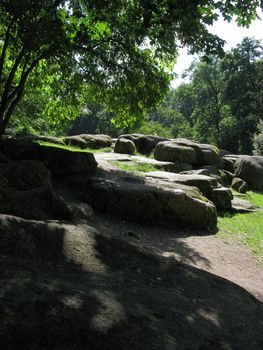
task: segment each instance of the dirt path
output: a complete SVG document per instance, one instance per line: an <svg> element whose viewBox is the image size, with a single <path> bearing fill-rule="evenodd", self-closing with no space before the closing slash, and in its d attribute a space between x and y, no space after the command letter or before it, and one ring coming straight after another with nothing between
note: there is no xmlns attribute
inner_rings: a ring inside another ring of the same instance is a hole
<svg viewBox="0 0 263 350"><path fill-rule="evenodd" d="M244 288L256 297L263 302L263 268L260 267L255 257L252 256L248 248L229 239L224 240L214 235L210 235L204 236L196 235L192 232L184 232L176 230L164 228L144 226L122 222L100 215L97 219L97 224L102 230L114 235L121 236L127 239L132 240L134 244L142 246L166 257L173 256L182 262L207 271L234 282Z"/></svg>

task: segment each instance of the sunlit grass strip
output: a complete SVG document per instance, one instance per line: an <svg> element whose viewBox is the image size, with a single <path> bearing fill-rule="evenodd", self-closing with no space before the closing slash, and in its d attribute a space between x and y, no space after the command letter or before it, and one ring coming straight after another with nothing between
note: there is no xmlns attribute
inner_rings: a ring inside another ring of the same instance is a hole
<svg viewBox="0 0 263 350"><path fill-rule="evenodd" d="M218 226L219 230L218 235L222 237L231 236L236 238L249 247L254 254L258 257L261 265L263 266L263 212L252 212L254 213L238 214L226 214L222 217L218 217ZM247 192L247 198L255 205L263 207L263 193Z"/></svg>
<svg viewBox="0 0 263 350"><path fill-rule="evenodd" d="M111 161L112 164L117 167L123 170L137 174L140 173L155 171L156 171L156 167L154 165L146 163L145 164L141 163L135 163L131 161L130 164L124 163L120 161ZM162 170L159 166L158 170Z"/></svg>
<svg viewBox="0 0 263 350"><path fill-rule="evenodd" d="M57 144L49 142L43 141L36 141L42 146L59 148L75 152L80 152L97 153L112 152L112 150L110 147L104 148L95 149L89 148L82 149L77 147L66 145Z"/></svg>

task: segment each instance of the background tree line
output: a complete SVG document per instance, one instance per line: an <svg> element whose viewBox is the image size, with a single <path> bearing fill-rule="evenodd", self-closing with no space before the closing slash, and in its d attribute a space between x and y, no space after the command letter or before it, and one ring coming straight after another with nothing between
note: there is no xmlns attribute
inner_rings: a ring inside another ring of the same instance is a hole
<svg viewBox="0 0 263 350"><path fill-rule="evenodd" d="M256 135L262 128L260 123L263 119L263 49L260 42L251 38L244 38L242 42L229 52L227 52L224 58L212 57L207 61L200 60L193 63L185 73L189 81L170 91L163 103L158 109L150 113L144 128L164 128L163 132L164 136L168 133L173 137L188 137L203 142L215 144L222 148L238 153L252 153L254 140L254 149L259 142L260 136Z"/></svg>
<svg viewBox="0 0 263 350"><path fill-rule="evenodd" d="M15 131L42 132L61 135L67 133L76 134L84 132L91 133L105 133L115 137L124 132L139 132L169 137L186 137L202 142L211 143L235 153L252 153L253 149L262 154L262 148L261 144L263 99L263 50L260 42L252 38L244 38L242 42L229 52L222 58L210 55L207 60L196 60L183 75L188 78L189 82L182 84L175 89L171 89L159 107L151 110L143 119L135 120L132 124L117 126L112 123L115 114L107 110L103 104L98 104L86 94L83 85L77 85L74 79L63 81L63 75L58 75L55 63L44 69L40 67L31 78L27 87L28 92L16 111L11 125ZM34 118L27 117L34 114ZM57 114L61 117L56 119ZM45 74L41 77L44 70Z"/></svg>

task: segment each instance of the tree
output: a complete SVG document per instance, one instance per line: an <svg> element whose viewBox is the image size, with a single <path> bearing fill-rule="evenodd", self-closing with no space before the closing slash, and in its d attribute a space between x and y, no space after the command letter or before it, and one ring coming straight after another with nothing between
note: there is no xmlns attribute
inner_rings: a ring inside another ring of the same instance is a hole
<svg viewBox="0 0 263 350"><path fill-rule="evenodd" d="M251 153L253 148L253 134L256 132L259 121L262 116L263 100L262 102L263 88L263 48L260 41L251 38L244 38L242 42L239 44L227 54L222 64L227 83L226 86L224 100L230 107L232 115L234 115L237 121L237 127L233 136L234 139L239 140L239 143L234 150L243 153Z"/></svg>
<svg viewBox="0 0 263 350"><path fill-rule="evenodd" d="M248 25L255 18L257 8L260 4L260 0L247 1L243 0L214 1L210 0L176 2L171 0L120 0L116 1L52 0L1 0L0 8L0 135L4 132L9 121L24 93L28 79L40 62L58 63L60 73L65 79L75 77L74 81L80 81L84 83L86 93L107 105L109 110L117 113L117 121L127 124L135 122L137 117L143 114L146 109L155 105L167 90L171 76L167 67L172 64L176 56L179 39L181 44L189 47L192 52L196 51L209 53L222 52L223 40L209 33L205 25L213 23L221 12L226 20L230 20L235 15L239 25Z"/></svg>
<svg viewBox="0 0 263 350"><path fill-rule="evenodd" d="M263 121L260 121L257 127L257 131L259 131L255 133L253 139L253 153L256 155L263 155Z"/></svg>

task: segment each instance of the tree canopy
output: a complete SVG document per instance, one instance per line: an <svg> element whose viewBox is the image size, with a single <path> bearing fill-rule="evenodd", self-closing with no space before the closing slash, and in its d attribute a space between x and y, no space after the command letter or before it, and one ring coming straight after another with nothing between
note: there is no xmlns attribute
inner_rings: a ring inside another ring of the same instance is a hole
<svg viewBox="0 0 263 350"><path fill-rule="evenodd" d="M212 24L221 13L228 22L234 17L239 25L248 26L255 17L257 9L260 5L260 0L249 1L239 0L216 1L210 0L188 1L160 0L118 0L114 1L54 0L1 0L0 8L0 133L3 133L14 111L26 90L27 83L34 72L41 70L41 77L45 77L45 70L54 64L56 68L56 73L70 90L81 86L81 93L96 102L106 103L109 111L114 111L117 116L116 123L131 124L147 109L157 104L168 88L172 77L171 68L176 57L179 45L187 46L191 52L202 52L207 54L222 53L223 40L209 33L207 26ZM68 98L67 93L63 98Z"/></svg>
<svg viewBox="0 0 263 350"><path fill-rule="evenodd" d="M148 116L149 120L157 122L171 131L174 137L187 137L203 142L215 144L232 152L245 153L252 153L253 147L253 137L259 125L260 136L255 136L254 145L262 138L262 121L263 71L263 48L260 41L250 38L244 38L242 42L230 51L221 59L216 56L210 56L208 62L201 59L194 62L187 71L189 81L170 91L162 105Z"/></svg>

